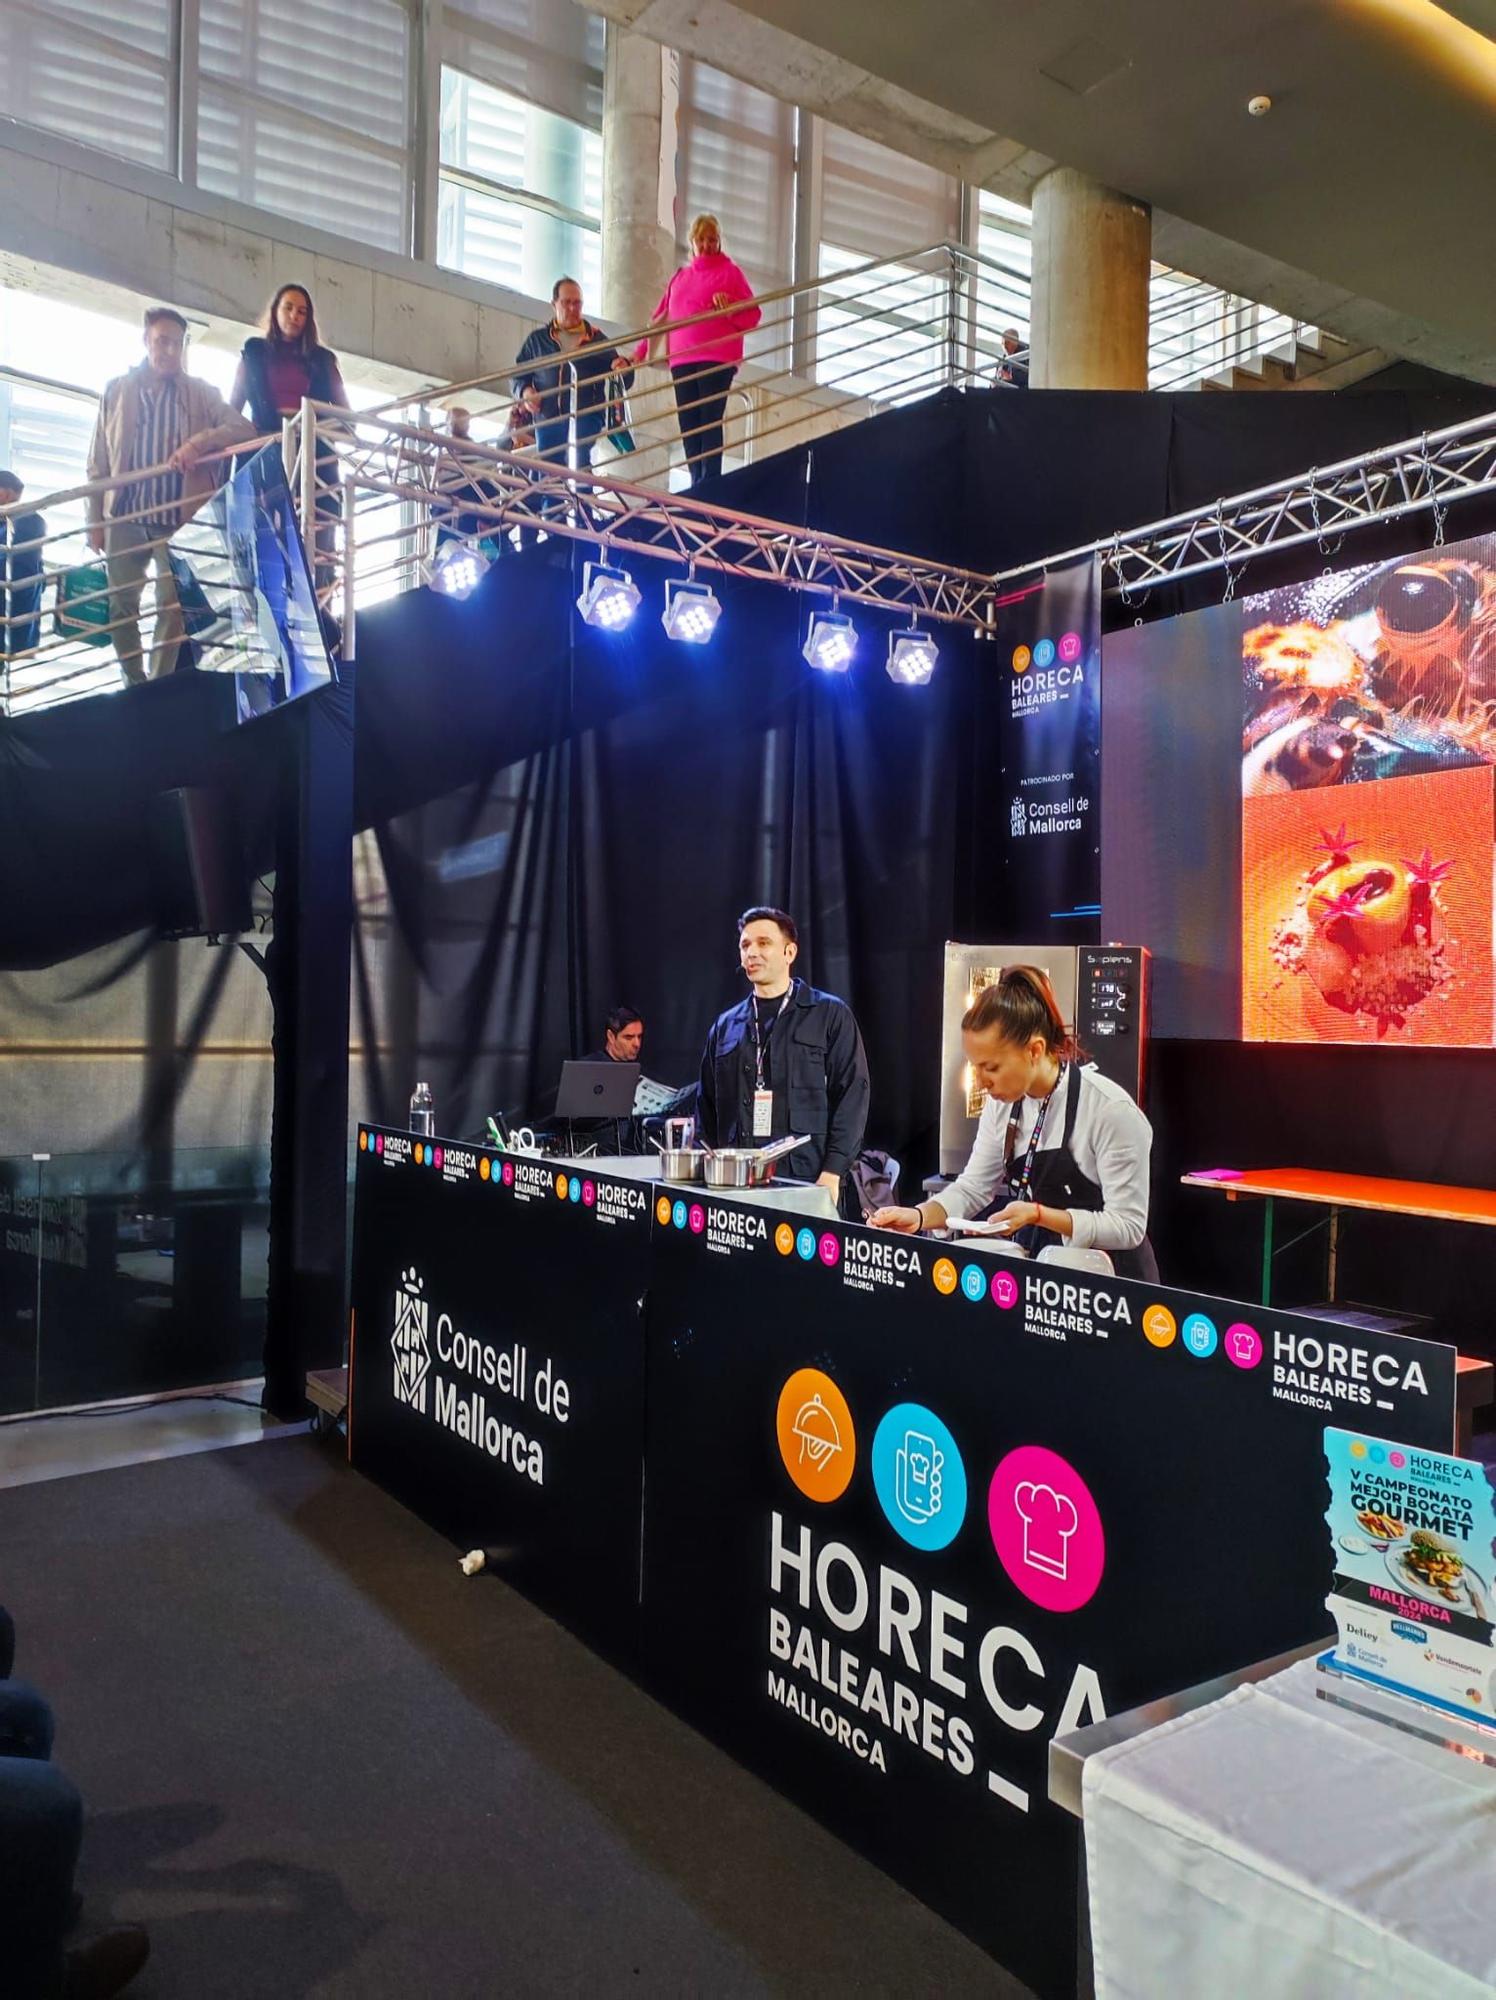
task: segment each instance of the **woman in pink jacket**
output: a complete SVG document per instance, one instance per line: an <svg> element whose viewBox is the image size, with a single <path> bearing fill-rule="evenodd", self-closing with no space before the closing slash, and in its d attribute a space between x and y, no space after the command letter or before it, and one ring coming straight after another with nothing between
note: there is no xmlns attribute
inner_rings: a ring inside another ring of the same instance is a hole
<svg viewBox="0 0 1496 2000"><path fill-rule="evenodd" d="M651 320L655 322L678 320L709 312L720 316L669 331L665 338L680 427L692 487L722 471L724 443L723 425L728 392L743 357L743 335L757 325L762 317L743 272L722 250L719 224L712 214L697 215L690 229L691 262L675 273ZM634 361L644 361L650 344L647 338L635 350ZM741 301L738 311L727 310Z"/></svg>

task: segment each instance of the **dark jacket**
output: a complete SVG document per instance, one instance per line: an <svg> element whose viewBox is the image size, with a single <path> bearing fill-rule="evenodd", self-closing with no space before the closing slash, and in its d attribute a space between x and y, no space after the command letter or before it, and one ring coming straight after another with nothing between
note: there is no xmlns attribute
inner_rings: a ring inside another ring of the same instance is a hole
<svg viewBox="0 0 1496 2000"><path fill-rule="evenodd" d="M512 381L516 398L533 386L543 398L537 417L541 423L557 421L569 412L570 377L565 372L565 362L574 363L577 374L577 406L579 413L592 412L602 415L615 352L603 331L584 319L582 344L566 353L562 348L550 323L535 328L526 338L515 360L519 371ZM622 371L620 378L626 388L632 381L632 371Z"/></svg>
<svg viewBox="0 0 1496 2000"><path fill-rule="evenodd" d="M804 1134L812 1141L779 1163L785 1172L811 1181L823 1171L844 1175L862 1147L870 1100L869 1072L859 1029L849 1006L841 999L796 980L790 1004L770 1029L768 1074L773 1091L772 1139ZM755 1082L754 1043L750 1025L751 996L719 1016L708 1037L701 1068L698 1126L710 1145L754 1145L752 1105Z"/></svg>
<svg viewBox="0 0 1496 2000"><path fill-rule="evenodd" d="M252 336L244 342L231 400L233 407L242 409L247 402L257 435L279 432L283 420L271 396L268 367L272 345L266 336ZM335 352L318 345L304 357L309 375L309 395L314 402L348 408L348 399Z"/></svg>
<svg viewBox="0 0 1496 2000"><path fill-rule="evenodd" d="M0 521L0 622L0 640L0 657L14 656L37 646L40 629L39 607L43 588L43 550L40 544L47 531L43 515L28 511Z"/></svg>

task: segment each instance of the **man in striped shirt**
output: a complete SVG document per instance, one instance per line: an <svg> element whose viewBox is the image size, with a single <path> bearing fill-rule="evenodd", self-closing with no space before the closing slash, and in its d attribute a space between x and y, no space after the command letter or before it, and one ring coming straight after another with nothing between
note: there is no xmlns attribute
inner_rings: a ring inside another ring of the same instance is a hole
<svg viewBox="0 0 1496 2000"><path fill-rule="evenodd" d="M213 453L253 436L253 427L229 407L210 385L188 374L183 365L187 322L175 309L154 306L144 314L145 362L108 384L101 399L87 466L90 482L116 482L88 498L90 546L107 557L113 641L126 681L133 684L174 672L184 635L182 617L169 557L168 539L212 491L218 466L201 462ZM155 633L149 657L143 646L138 619L146 577L155 568ZM148 477L128 479L138 469Z"/></svg>

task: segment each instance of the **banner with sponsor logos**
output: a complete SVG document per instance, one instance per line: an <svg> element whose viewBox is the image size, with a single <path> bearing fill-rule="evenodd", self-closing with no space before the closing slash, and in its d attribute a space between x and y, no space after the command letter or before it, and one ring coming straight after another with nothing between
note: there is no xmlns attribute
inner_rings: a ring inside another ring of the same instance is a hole
<svg viewBox="0 0 1496 2000"><path fill-rule="evenodd" d="M1344 1672L1490 1727L1496 1719L1496 1628L1493 1623L1496 1546L1496 1499L1487 1467L1479 1462L1367 1438L1359 1432L1330 1426L1323 1434L1331 1497L1325 1518L1330 1530L1334 1576L1327 1604L1338 1630L1333 1662Z"/></svg>
<svg viewBox="0 0 1496 2000"><path fill-rule="evenodd" d="M999 765L1006 811L1002 856L1007 935L1086 942L1100 934L1100 571L1095 557L1057 567L998 607L994 627L998 664L1005 688L1000 720Z"/></svg>
<svg viewBox="0 0 1496 2000"><path fill-rule="evenodd" d="M1454 1350L1442 1346L862 1229L804 1223L705 1195L659 1208L651 1289L644 1585L644 1678L696 1724L828 1823L1043 1994L1073 1993L1077 1826L1046 1798L1047 1744L1054 1735L1313 1639L1326 1629L1321 1517L1327 1412L1379 1433L1447 1448L1454 1432Z"/></svg>
<svg viewBox="0 0 1496 2000"><path fill-rule="evenodd" d="M493 1567L602 1650L632 1661L637 1640L644 1380L643 1301L650 1257L651 1191L639 1182L542 1160L361 1127L357 1160L350 1427L350 1461L464 1548L486 1547Z"/></svg>

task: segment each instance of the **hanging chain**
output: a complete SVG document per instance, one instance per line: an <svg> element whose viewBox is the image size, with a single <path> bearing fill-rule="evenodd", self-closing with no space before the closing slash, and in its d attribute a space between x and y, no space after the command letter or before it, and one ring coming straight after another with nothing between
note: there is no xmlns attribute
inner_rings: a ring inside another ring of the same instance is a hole
<svg viewBox="0 0 1496 2000"><path fill-rule="evenodd" d="M1227 555L1225 522L1222 502L1218 499L1215 509L1215 521L1221 556L1221 563L1227 579L1222 603L1230 603L1234 599L1237 580L1247 567L1245 561L1233 570Z"/></svg>
<svg viewBox="0 0 1496 2000"><path fill-rule="evenodd" d="M1318 467L1311 469L1309 476L1309 493L1312 523L1319 552L1328 559L1336 556L1344 541L1344 532L1328 542L1322 531L1317 483Z"/></svg>
<svg viewBox="0 0 1496 2000"><path fill-rule="evenodd" d="M1433 513L1434 531L1433 547L1443 547L1445 540L1445 523L1448 510L1447 505L1440 502L1435 487L1435 470L1428 446L1428 436L1426 431L1421 439L1421 460L1424 473L1427 498Z"/></svg>

